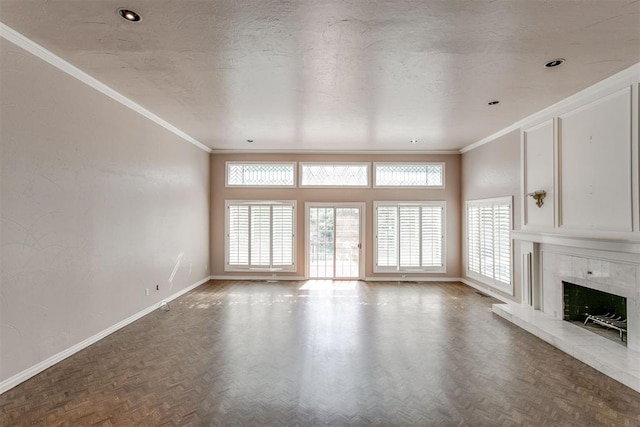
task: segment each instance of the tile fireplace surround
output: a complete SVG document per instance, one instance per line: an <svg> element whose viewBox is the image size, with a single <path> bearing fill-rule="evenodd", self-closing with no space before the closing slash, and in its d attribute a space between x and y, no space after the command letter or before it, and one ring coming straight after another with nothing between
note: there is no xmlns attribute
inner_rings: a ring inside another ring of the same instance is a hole
<svg viewBox="0 0 640 427"><path fill-rule="evenodd" d="M523 286L523 303L493 304L493 312L510 321L574 357L635 390L640 392L640 240L589 239L513 231L513 237L521 242L520 255L525 266L522 280ZM627 298L628 333L626 337L626 346L563 320L563 281Z"/></svg>

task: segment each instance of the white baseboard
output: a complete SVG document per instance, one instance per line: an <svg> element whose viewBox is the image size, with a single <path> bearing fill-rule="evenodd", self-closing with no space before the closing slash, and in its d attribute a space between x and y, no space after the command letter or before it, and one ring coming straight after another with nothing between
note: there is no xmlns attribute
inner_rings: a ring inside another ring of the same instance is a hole
<svg viewBox="0 0 640 427"><path fill-rule="evenodd" d="M214 275L209 277L212 280L224 280L259 281L303 281L307 279L301 276L279 276L265 275L261 276L255 275L256 276L248 275Z"/></svg>
<svg viewBox="0 0 640 427"><path fill-rule="evenodd" d="M161 303L154 303L154 304L88 338L60 352L37 364L1 382L0 383L0 394L5 392L61 361L91 345L122 328L139 319L160 307ZM169 302L205 283L211 280L209 276L163 299L163 301Z"/></svg>
<svg viewBox="0 0 640 427"><path fill-rule="evenodd" d="M491 287L485 285L481 285L474 282L470 280L463 278L457 279L464 284L501 301L505 303L513 303L515 302L500 294L493 291Z"/></svg>
<svg viewBox="0 0 640 427"><path fill-rule="evenodd" d="M344 279L347 280L360 280L374 282L460 282L462 279L455 277L406 277L384 276L374 276L361 279ZM210 276L211 280L226 280L249 281L297 281L314 280L312 279L308 279L302 276L270 276L230 275L213 275L215 276Z"/></svg>
<svg viewBox="0 0 640 427"><path fill-rule="evenodd" d="M409 277L383 276L373 276L371 277L365 277L363 280L373 282L460 282L462 279L455 277L435 277L431 276L427 277L413 276Z"/></svg>
<svg viewBox="0 0 640 427"><path fill-rule="evenodd" d="M460 282L462 279L455 277L407 277L383 276L374 276L361 279L351 279L354 280L360 280L374 282ZM227 275L215 275L210 276L211 280L225 280L254 281L297 281L314 280L312 279L308 279L302 276L271 276Z"/></svg>

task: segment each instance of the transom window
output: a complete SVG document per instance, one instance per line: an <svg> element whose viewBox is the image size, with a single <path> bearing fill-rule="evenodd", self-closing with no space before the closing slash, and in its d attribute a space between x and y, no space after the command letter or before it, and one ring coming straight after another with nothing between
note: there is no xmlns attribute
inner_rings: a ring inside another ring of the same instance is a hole
<svg viewBox="0 0 640 427"><path fill-rule="evenodd" d="M370 163L300 163L300 187L369 187L369 175Z"/></svg>
<svg viewBox="0 0 640 427"><path fill-rule="evenodd" d="M267 187L295 187L295 163L250 163L226 162L227 174L227 186L232 187L236 186Z"/></svg>
<svg viewBox="0 0 640 427"><path fill-rule="evenodd" d="M495 199L489 199L466 202L467 263L467 274L472 277L498 288L509 292L513 291L511 280L512 248L511 240L512 216L512 201L510 197Z"/></svg>
<svg viewBox="0 0 640 427"><path fill-rule="evenodd" d="M375 234L375 272L393 272L397 271L418 272L422 271L445 272L444 249L444 220L445 202L374 202L375 212L374 230Z"/></svg>
<svg viewBox="0 0 640 427"><path fill-rule="evenodd" d="M225 271L256 270L284 270L291 271L295 270L295 201L226 201L226 258Z"/></svg>
<svg viewBox="0 0 640 427"><path fill-rule="evenodd" d="M444 163L374 163L374 187L435 187L444 188Z"/></svg>

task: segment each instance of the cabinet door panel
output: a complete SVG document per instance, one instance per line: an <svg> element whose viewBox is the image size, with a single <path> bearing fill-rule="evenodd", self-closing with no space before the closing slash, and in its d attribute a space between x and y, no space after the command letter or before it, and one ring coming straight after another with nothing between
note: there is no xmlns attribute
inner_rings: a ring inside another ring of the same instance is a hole
<svg viewBox="0 0 640 427"><path fill-rule="evenodd" d="M631 152L631 88L629 87L594 102L566 115L560 117L560 136L559 140L561 201L560 208L561 226L568 228L598 230L632 231Z"/></svg>
<svg viewBox="0 0 640 427"><path fill-rule="evenodd" d="M524 169L525 194L542 190L547 193L543 206L538 207L535 200L531 197L525 196L525 227L541 227L552 228L554 224L554 183L553 179L554 173L554 149L553 142L554 138L553 121L550 120L542 124L524 131L523 147L525 164Z"/></svg>

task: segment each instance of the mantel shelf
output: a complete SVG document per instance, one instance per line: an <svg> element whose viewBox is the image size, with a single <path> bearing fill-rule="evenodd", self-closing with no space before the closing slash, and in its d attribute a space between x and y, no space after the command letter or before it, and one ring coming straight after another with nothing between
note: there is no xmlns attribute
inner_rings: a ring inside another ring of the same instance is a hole
<svg viewBox="0 0 640 427"><path fill-rule="evenodd" d="M523 230L512 230L512 238L516 240L581 248L588 249L619 252L636 254L640 254L640 233L597 233L585 234L543 231Z"/></svg>

